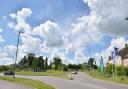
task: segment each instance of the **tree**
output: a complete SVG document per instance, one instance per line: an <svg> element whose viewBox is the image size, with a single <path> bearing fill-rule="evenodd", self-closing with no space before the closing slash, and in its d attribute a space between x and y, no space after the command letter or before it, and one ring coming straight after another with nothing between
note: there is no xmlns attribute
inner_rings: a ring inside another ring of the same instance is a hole
<svg viewBox="0 0 128 89"><path fill-rule="evenodd" d="M45 65L45 72L47 70L48 66L48 58L46 56Z"/></svg>
<svg viewBox="0 0 128 89"><path fill-rule="evenodd" d="M28 66L30 67L34 66L32 65L35 59L36 59L35 54L31 53L26 56L28 56L27 60L28 58Z"/></svg>
<svg viewBox="0 0 128 89"><path fill-rule="evenodd" d="M84 67L87 71L90 67L89 64L85 62L83 64L83 69Z"/></svg>
<svg viewBox="0 0 128 89"><path fill-rule="evenodd" d="M0 66L0 72L7 71L9 69L8 66Z"/></svg>
<svg viewBox="0 0 128 89"><path fill-rule="evenodd" d="M18 65L23 66L28 66L28 61L26 56L24 56L20 62L19 61Z"/></svg>
<svg viewBox="0 0 128 89"><path fill-rule="evenodd" d="M76 70L82 69L82 64L69 64L68 67L69 69Z"/></svg>
<svg viewBox="0 0 128 89"><path fill-rule="evenodd" d="M44 70L44 63L43 56L40 56L36 59L35 64L36 62L35 68L39 70L37 71L40 72Z"/></svg>
<svg viewBox="0 0 128 89"><path fill-rule="evenodd" d="M68 67L65 65L63 65L63 71L68 71Z"/></svg>
<svg viewBox="0 0 128 89"><path fill-rule="evenodd" d="M94 66L96 63L94 58L89 58L88 63L88 64L90 67L91 70L92 68L93 70ZM95 61L95 64L94 63Z"/></svg>
<svg viewBox="0 0 128 89"><path fill-rule="evenodd" d="M74 69L73 68L72 64L68 64L68 68L70 69Z"/></svg>
<svg viewBox="0 0 128 89"><path fill-rule="evenodd" d="M43 70L45 69L44 66L44 60L42 55L41 60L41 66Z"/></svg>
<svg viewBox="0 0 128 89"><path fill-rule="evenodd" d="M37 66L43 68L44 70L44 61L42 56L39 56L37 59Z"/></svg>
<svg viewBox="0 0 128 89"><path fill-rule="evenodd" d="M50 67L49 65L51 71L52 67L52 59L50 62Z"/></svg>
<svg viewBox="0 0 128 89"><path fill-rule="evenodd" d="M58 57L54 57L53 59L53 63L55 66L55 70L58 70L59 68L60 65L61 67L62 62L61 58Z"/></svg>

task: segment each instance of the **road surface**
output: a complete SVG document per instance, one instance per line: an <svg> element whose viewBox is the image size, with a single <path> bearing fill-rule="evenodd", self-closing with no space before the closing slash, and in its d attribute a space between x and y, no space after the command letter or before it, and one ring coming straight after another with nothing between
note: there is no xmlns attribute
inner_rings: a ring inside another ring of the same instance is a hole
<svg viewBox="0 0 128 89"><path fill-rule="evenodd" d="M33 89L31 88L30 88L26 86L15 83L7 81L1 80L0 81L0 89Z"/></svg>
<svg viewBox="0 0 128 89"><path fill-rule="evenodd" d="M59 78L47 76L18 76L16 77L21 77L26 78L38 80L54 86L56 89L128 89L128 86L127 85L123 85L111 83L95 79L83 73L78 73L80 74L73 75L74 80L67 80Z"/></svg>

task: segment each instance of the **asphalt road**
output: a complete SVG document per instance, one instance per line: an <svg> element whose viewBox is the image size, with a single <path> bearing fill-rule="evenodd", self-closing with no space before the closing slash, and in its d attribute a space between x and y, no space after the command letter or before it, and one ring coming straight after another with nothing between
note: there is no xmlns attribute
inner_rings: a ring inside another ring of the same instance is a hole
<svg viewBox="0 0 128 89"><path fill-rule="evenodd" d="M1 80L0 81L0 89L33 89L31 88L30 88L26 86L15 83L7 81Z"/></svg>
<svg viewBox="0 0 128 89"><path fill-rule="evenodd" d="M73 75L74 80L67 80L59 78L47 76L18 76L16 77L21 77L26 78L38 80L54 86L55 87L57 88L55 89L128 89L128 86L126 85L115 84L113 83L108 82L95 79L83 73L78 73L80 74Z"/></svg>

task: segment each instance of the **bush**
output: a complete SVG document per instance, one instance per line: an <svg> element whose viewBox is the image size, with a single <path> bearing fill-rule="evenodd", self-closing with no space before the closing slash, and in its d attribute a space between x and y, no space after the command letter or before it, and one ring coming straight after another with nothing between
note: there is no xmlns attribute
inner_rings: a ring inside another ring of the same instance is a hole
<svg viewBox="0 0 128 89"><path fill-rule="evenodd" d="M117 75L122 76L120 75L125 75L125 70L123 69L126 69L122 66L118 66L117 69Z"/></svg>
<svg viewBox="0 0 128 89"><path fill-rule="evenodd" d="M9 70L9 67L7 66L0 66L0 70L1 72Z"/></svg>
<svg viewBox="0 0 128 89"><path fill-rule="evenodd" d="M120 66L116 66L117 74L119 76L128 76L128 67ZM111 64L108 64L105 69L106 74L113 75L111 74L115 72L115 66Z"/></svg>
<svg viewBox="0 0 128 89"><path fill-rule="evenodd" d="M112 64L108 64L105 69L105 73L108 74L112 75L113 71L112 69L114 66Z"/></svg>
<svg viewBox="0 0 128 89"><path fill-rule="evenodd" d="M125 75L128 76L128 67L125 67L124 71L125 69Z"/></svg>
<svg viewBox="0 0 128 89"><path fill-rule="evenodd" d="M66 66L64 66L63 69L63 71L68 71L68 67Z"/></svg>

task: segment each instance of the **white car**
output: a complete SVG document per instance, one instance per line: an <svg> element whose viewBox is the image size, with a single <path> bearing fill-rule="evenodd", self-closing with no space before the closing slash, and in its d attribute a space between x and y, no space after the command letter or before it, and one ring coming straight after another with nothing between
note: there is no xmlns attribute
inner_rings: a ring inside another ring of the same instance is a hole
<svg viewBox="0 0 128 89"><path fill-rule="evenodd" d="M77 71L72 71L72 74L77 74Z"/></svg>

